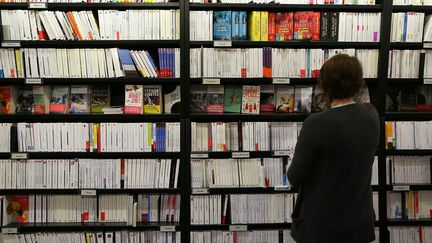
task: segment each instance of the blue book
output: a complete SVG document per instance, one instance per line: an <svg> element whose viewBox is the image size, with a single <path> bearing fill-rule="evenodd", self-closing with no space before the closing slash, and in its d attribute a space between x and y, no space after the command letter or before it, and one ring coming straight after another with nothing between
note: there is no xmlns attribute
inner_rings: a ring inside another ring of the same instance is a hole
<svg viewBox="0 0 432 243"><path fill-rule="evenodd" d="M239 29L240 31L239 25L240 27L239 18L239 12L235 11L233 11L231 15L231 25L232 29L231 34L233 40L238 40L239 38Z"/></svg>
<svg viewBox="0 0 432 243"><path fill-rule="evenodd" d="M168 67L169 73L168 71L169 77L172 77L174 72L173 67L174 66L173 59L174 55L173 57L173 49L171 48L172 49L167 49L168 55Z"/></svg>
<svg viewBox="0 0 432 243"><path fill-rule="evenodd" d="M239 14L239 40L246 40L247 38L247 13L244 11L240 11Z"/></svg>
<svg viewBox="0 0 432 243"><path fill-rule="evenodd" d="M407 20L408 16L408 13L404 13L404 22L403 37L403 42L406 42L407 32L407 26L408 18Z"/></svg>
<svg viewBox="0 0 432 243"><path fill-rule="evenodd" d="M166 123L163 123L162 126L162 140L161 142L162 152L166 152Z"/></svg>
<svg viewBox="0 0 432 243"><path fill-rule="evenodd" d="M163 48L159 48L158 50L159 64L159 71L160 73L159 72L160 77L164 77L164 72L163 57Z"/></svg>
<svg viewBox="0 0 432 243"><path fill-rule="evenodd" d="M155 63L153 59L148 51L145 51L145 53L147 56L150 62L150 63L155 71L157 75L159 75L158 70L158 68Z"/></svg>
<svg viewBox="0 0 432 243"><path fill-rule="evenodd" d="M216 40L231 40L231 11L215 11L214 14L214 28L213 39Z"/></svg>
<svg viewBox="0 0 432 243"><path fill-rule="evenodd" d="M122 66L126 77L139 77L136 67L132 58L130 54L129 50L124 49L120 49L118 50L120 62Z"/></svg>

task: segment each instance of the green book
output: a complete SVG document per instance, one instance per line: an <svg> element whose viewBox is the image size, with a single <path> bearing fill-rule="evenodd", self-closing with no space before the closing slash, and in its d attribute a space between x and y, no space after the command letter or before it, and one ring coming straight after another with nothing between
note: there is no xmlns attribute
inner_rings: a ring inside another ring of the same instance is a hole
<svg viewBox="0 0 432 243"><path fill-rule="evenodd" d="M240 113L241 108L242 96L242 86L238 85L227 85L225 87L224 108L224 112L231 113Z"/></svg>
<svg viewBox="0 0 432 243"><path fill-rule="evenodd" d="M94 113L103 113L103 109L106 107L110 106L110 93L109 86L94 86L92 90L91 97L91 112Z"/></svg>

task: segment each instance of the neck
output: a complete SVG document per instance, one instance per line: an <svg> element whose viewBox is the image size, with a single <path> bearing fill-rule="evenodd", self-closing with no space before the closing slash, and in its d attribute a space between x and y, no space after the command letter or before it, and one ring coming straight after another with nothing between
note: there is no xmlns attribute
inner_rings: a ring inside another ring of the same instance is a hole
<svg viewBox="0 0 432 243"><path fill-rule="evenodd" d="M332 109L333 107L342 106L354 103L354 102L353 98L348 98L346 99L336 99L332 100L331 105Z"/></svg>

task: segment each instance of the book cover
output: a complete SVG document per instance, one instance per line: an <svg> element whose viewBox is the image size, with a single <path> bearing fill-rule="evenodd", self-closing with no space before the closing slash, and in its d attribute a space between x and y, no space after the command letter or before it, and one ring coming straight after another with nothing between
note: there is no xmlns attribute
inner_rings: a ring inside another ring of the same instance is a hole
<svg viewBox="0 0 432 243"><path fill-rule="evenodd" d="M50 105L50 113L66 113L68 105L69 99L69 87L67 86L54 86L52 90Z"/></svg>
<svg viewBox="0 0 432 243"><path fill-rule="evenodd" d="M400 102L399 111L409 112L416 111L417 99L417 91L415 87L409 86L407 86L403 89L401 89L400 98Z"/></svg>
<svg viewBox="0 0 432 243"><path fill-rule="evenodd" d="M15 92L13 87L11 86L0 86L0 114L11 114L15 113Z"/></svg>
<svg viewBox="0 0 432 243"><path fill-rule="evenodd" d="M88 86L84 85L78 85L76 86L71 86L70 95L70 104L69 113L89 113L90 111L89 93L89 89Z"/></svg>
<svg viewBox="0 0 432 243"><path fill-rule="evenodd" d="M224 111L224 86L222 85L208 85L207 88L208 103L207 104L207 112L210 113L223 113Z"/></svg>
<svg viewBox="0 0 432 243"><path fill-rule="evenodd" d="M296 86L295 89L295 101L294 112L305 113L311 113L312 107L312 103L313 87L309 86L308 87L304 86Z"/></svg>
<svg viewBox="0 0 432 243"><path fill-rule="evenodd" d="M268 25L269 20L268 17L268 12L266 11L261 11L261 15L260 13L261 19L261 37L261 41L268 41L268 34L269 36Z"/></svg>
<svg viewBox="0 0 432 243"><path fill-rule="evenodd" d="M329 35L330 29L330 13L328 12L322 12L321 15L320 26L321 32L320 36L320 40L329 40L330 38L330 33Z"/></svg>
<svg viewBox="0 0 432 243"><path fill-rule="evenodd" d="M328 99L323 93L323 90L317 86L313 89L313 91L312 110L315 112L321 112L326 110L330 108L330 103Z"/></svg>
<svg viewBox="0 0 432 243"><path fill-rule="evenodd" d="M269 12L268 15L268 41L276 41L276 13L272 12Z"/></svg>
<svg viewBox="0 0 432 243"><path fill-rule="evenodd" d="M138 72L132 58L130 51L125 49L119 49L118 51L120 62L122 66L122 68L126 77L139 77Z"/></svg>
<svg viewBox="0 0 432 243"><path fill-rule="evenodd" d="M161 85L147 85L145 86L144 87L144 113L149 114L161 114L161 107L162 99L161 101L162 93L162 89Z"/></svg>
<svg viewBox="0 0 432 243"><path fill-rule="evenodd" d="M279 86L277 87L276 98L276 112L287 113L293 112L294 110L294 87L286 86Z"/></svg>
<svg viewBox="0 0 432 243"><path fill-rule="evenodd" d="M338 31L339 17L339 13L337 12L333 12L331 13L330 14L330 23L329 30L329 40L336 41L338 41L338 35L339 29Z"/></svg>
<svg viewBox="0 0 432 243"><path fill-rule="evenodd" d="M245 85L244 87L243 85L242 105L242 113L247 114L259 114L260 110L260 86L249 86Z"/></svg>
<svg viewBox="0 0 432 243"><path fill-rule="evenodd" d="M125 85L125 108L124 110L125 114L143 114L143 86L141 85Z"/></svg>
<svg viewBox="0 0 432 243"><path fill-rule="evenodd" d="M284 41L293 40L293 30L294 26L293 19L293 12L287 12L285 13L276 13L275 20L276 21L275 26L275 37L276 41Z"/></svg>
<svg viewBox="0 0 432 243"><path fill-rule="evenodd" d="M247 22L247 12L243 11L240 11L239 14L239 22L240 20L239 29L239 40L246 40L247 38L247 27L248 29Z"/></svg>
<svg viewBox="0 0 432 243"><path fill-rule="evenodd" d="M240 85L226 85L225 88L224 108L224 112L233 113L240 113L241 108L242 92L242 86Z"/></svg>
<svg viewBox="0 0 432 243"><path fill-rule="evenodd" d="M271 85L263 85L261 86L260 103L260 112L262 113L271 112L275 112L275 106L276 108L275 101L275 86Z"/></svg>
<svg viewBox="0 0 432 243"><path fill-rule="evenodd" d="M233 40L237 40L239 39L240 21L239 17L239 12L235 11L232 11L231 16L231 35Z"/></svg>
<svg viewBox="0 0 432 243"><path fill-rule="evenodd" d="M33 113L36 114L47 114L49 113L50 93L50 88L49 86L35 85L33 87L33 98L34 96Z"/></svg>
<svg viewBox="0 0 432 243"><path fill-rule="evenodd" d="M215 11L213 14L214 18L213 37L214 40L231 40L231 34L232 36L231 29L231 15L232 15L231 11Z"/></svg>
<svg viewBox="0 0 432 243"><path fill-rule="evenodd" d="M259 11L252 11L249 16L249 37L251 41L260 41L261 39L261 15Z"/></svg>
<svg viewBox="0 0 432 243"><path fill-rule="evenodd" d="M199 113L206 112L208 102L207 87L203 85L195 85L191 86L191 101L190 105L192 113L193 112L197 112Z"/></svg>
<svg viewBox="0 0 432 243"><path fill-rule="evenodd" d="M180 108L181 102L181 92L180 85L177 85L173 91L168 91L164 96L164 113L169 114L176 113L180 113L181 106Z"/></svg>
<svg viewBox="0 0 432 243"><path fill-rule="evenodd" d="M318 12L304 11L306 12L298 12L294 13L294 39L297 40L320 40L320 13Z"/></svg>
<svg viewBox="0 0 432 243"><path fill-rule="evenodd" d="M360 89L358 93L354 96L354 101L357 103L370 103L370 100L369 89L367 85L366 85Z"/></svg>
<svg viewBox="0 0 432 243"><path fill-rule="evenodd" d="M34 100L33 95L33 91L31 86L20 86L18 90L18 96L16 110L17 113L32 113L33 111L33 106Z"/></svg>
<svg viewBox="0 0 432 243"><path fill-rule="evenodd" d="M91 92L91 112L94 113L104 113L103 109L109 106L110 106L110 90L109 86L104 86L100 85L102 86L93 86Z"/></svg>
<svg viewBox="0 0 432 243"><path fill-rule="evenodd" d="M10 223L14 222L15 223L28 223L29 221L29 197L28 195L26 196L7 196L5 201L6 205L6 212L7 221Z"/></svg>

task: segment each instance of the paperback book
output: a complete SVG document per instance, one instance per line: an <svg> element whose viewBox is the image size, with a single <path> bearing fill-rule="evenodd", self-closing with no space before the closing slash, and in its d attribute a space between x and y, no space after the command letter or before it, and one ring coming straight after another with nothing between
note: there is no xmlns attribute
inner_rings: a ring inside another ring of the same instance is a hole
<svg viewBox="0 0 432 243"><path fill-rule="evenodd" d="M70 106L69 113L89 113L90 111L89 93L89 89L88 86L82 85L78 86L73 86L71 87L70 98Z"/></svg>
<svg viewBox="0 0 432 243"><path fill-rule="evenodd" d="M110 106L110 91L109 86L94 86L92 87L91 96L91 112L94 113L104 113L103 109L109 106Z"/></svg>
<svg viewBox="0 0 432 243"><path fill-rule="evenodd" d="M15 89L11 86L0 86L0 114L13 114L15 111Z"/></svg>
<svg viewBox="0 0 432 243"><path fill-rule="evenodd" d="M32 113L33 111L33 106L34 100L33 95L33 91L31 86L23 86L18 89L18 97L16 111L18 113Z"/></svg>
<svg viewBox="0 0 432 243"><path fill-rule="evenodd" d="M208 99L207 110L208 113L223 113L224 111L224 86L222 85L208 85L207 90Z"/></svg>
<svg viewBox="0 0 432 243"><path fill-rule="evenodd" d="M242 113L247 114L259 114L260 110L260 86L249 86L245 85L244 87L243 85L242 105Z"/></svg>
<svg viewBox="0 0 432 243"><path fill-rule="evenodd" d="M240 113L241 108L242 92L242 86L238 85L234 85L230 86L225 86L224 110L224 112L231 113Z"/></svg>
<svg viewBox="0 0 432 243"><path fill-rule="evenodd" d="M263 85L261 86L260 103L260 110L262 113L269 112L274 112L275 110L276 105L275 104L275 86L271 85Z"/></svg>
<svg viewBox="0 0 432 243"><path fill-rule="evenodd" d="M193 85L195 86L191 86L191 104L190 104L192 113L193 112L201 113L207 111L208 98L207 91L207 87L203 85Z"/></svg>
<svg viewBox="0 0 432 243"><path fill-rule="evenodd" d="M276 112L287 113L289 113L294 111L294 87L286 86L279 86L277 87L276 98L277 102L276 103Z"/></svg>
<svg viewBox="0 0 432 243"><path fill-rule="evenodd" d="M144 86L144 113L149 114L161 114L161 103L162 103L161 99L162 87L159 85L148 85Z"/></svg>
<svg viewBox="0 0 432 243"><path fill-rule="evenodd" d="M33 112L35 114L49 114L50 98L50 87L48 86L36 85L32 87L34 88L33 89L34 105Z"/></svg>
<svg viewBox="0 0 432 243"><path fill-rule="evenodd" d="M125 85L125 107L124 112L127 114L143 114L143 86L141 85Z"/></svg>
<svg viewBox="0 0 432 243"><path fill-rule="evenodd" d="M69 90L70 92L69 86L54 86L52 90L50 106L50 113L66 113L68 107L69 99Z"/></svg>

